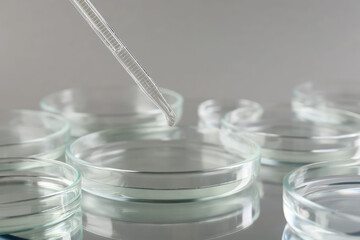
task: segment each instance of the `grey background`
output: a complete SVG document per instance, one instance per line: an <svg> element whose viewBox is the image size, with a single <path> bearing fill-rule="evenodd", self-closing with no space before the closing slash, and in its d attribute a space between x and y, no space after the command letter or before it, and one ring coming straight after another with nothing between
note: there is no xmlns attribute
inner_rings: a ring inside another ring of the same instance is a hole
<svg viewBox="0 0 360 240"><path fill-rule="evenodd" d="M159 85L179 91L188 99L202 100L210 97L249 98L259 101L289 100L291 88L297 83L309 79L325 79L357 78L360 72L360 2L356 0L216 0L93 0L95 4L122 39ZM1 31L0 46L0 107L17 107L24 108L37 107L38 101L41 97L53 91L74 86L105 84L110 85L120 82L131 84L131 80L72 6L67 0L0 0L0 27Z"/></svg>
<svg viewBox="0 0 360 240"><path fill-rule="evenodd" d="M197 0L93 0L94 3L126 44L160 86L176 90L185 96L185 108L184 123L196 123L196 107L199 102L208 98L247 98L264 103L286 101L290 99L292 87L298 83L309 80L332 82L338 79L354 79L358 81L360 57L360 1L356 0L225 0ZM59 89L89 85L97 85L132 84L131 80L69 2L65 0L0 0L0 28L1 32L0 45L0 108L38 108L38 103L42 96ZM281 186L265 185L265 197L262 202L262 211L260 219L249 229L223 239L279 239L284 225L281 209ZM85 239L98 239L87 234Z"/></svg>

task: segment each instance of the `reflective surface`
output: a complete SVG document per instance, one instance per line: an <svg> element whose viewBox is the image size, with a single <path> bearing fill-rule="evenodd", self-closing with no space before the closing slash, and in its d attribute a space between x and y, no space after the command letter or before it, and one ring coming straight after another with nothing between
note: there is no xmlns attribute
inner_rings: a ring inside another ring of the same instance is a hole
<svg viewBox="0 0 360 240"><path fill-rule="evenodd" d="M213 238L219 240L230 240L253 239L259 239L280 240L285 225L285 221L283 217L282 204L282 189L280 185L266 183L262 185L262 189L260 203L260 209L261 209L259 217L253 224L246 228L234 233L229 233L227 236ZM102 237L88 231L84 230L84 239L89 240L107 240L112 238L106 237ZM186 233L189 240L196 240L198 232L197 229L197 222L191 222L192 232ZM131 236L132 234L136 234L140 235L145 230L140 227L128 229L127 233ZM184 236L182 232L173 232L174 236ZM204 231L213 231L215 227L205 228ZM132 240L139 240L139 238L128 238ZM226 224L220 226L224 227ZM107 224L106 220L104 224Z"/></svg>
<svg viewBox="0 0 360 240"><path fill-rule="evenodd" d="M260 212L259 207L259 194L258 187L256 184L227 196L220 196L211 200L189 201L167 203L157 202L140 202L122 201L107 199L84 192L83 196L84 228L88 231L100 236L117 239L203 239L207 239L230 234L234 232L239 231L251 225L258 217Z"/></svg>

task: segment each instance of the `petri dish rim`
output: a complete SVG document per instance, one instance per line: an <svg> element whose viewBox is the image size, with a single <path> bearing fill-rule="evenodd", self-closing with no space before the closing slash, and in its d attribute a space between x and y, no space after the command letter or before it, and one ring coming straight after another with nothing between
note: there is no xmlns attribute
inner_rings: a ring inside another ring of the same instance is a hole
<svg viewBox="0 0 360 240"><path fill-rule="evenodd" d="M349 213L345 213L338 210L334 210L312 201L308 199L297 193L295 189L291 186L290 182L293 177L301 172L306 172L306 170L323 168L330 168L349 167L359 165L360 167L360 159L353 159L351 160L338 160L330 162L326 161L315 163L310 164L302 166L287 173L283 179L283 191L287 193L296 201L312 209L317 210L324 211L329 214L333 214L351 219L355 219L360 222L360 217Z"/></svg>
<svg viewBox="0 0 360 240"><path fill-rule="evenodd" d="M65 192L73 188L77 185L81 183L81 174L79 170L67 163L55 160L49 159L36 158L28 157L3 157L5 158L0 158L0 164L4 163L1 161L9 160L13 161L13 162L21 160L29 160L46 163L51 163L49 164L61 166L66 168L71 169L72 172L76 173L76 177L74 181L69 185L53 193L42 196L36 199L44 199L58 195L60 195ZM28 200L22 200L11 203L16 203L30 201L35 199L26 199ZM0 206L2 204L7 204L5 203L0 202Z"/></svg>
<svg viewBox="0 0 360 240"><path fill-rule="evenodd" d="M260 158L261 154L261 150L260 146L250 139L242 136L242 139L248 142L254 149L254 153L251 154L251 156L240 162L224 167L206 170L185 171L171 172L158 172L144 171L140 171L121 169L106 167L96 166L90 163L75 156L72 152L72 146L79 142L81 140L86 137L90 137L101 134L105 134L111 132L115 130L119 131L120 130L124 130L124 128L112 128L114 129L109 129L101 131L88 134L75 140L72 144L67 144L65 152L66 156L70 158L74 161L84 166L99 170L113 172L131 174L161 175L172 174L180 175L183 174L197 174L217 172L223 170L235 168L249 162L255 161L255 160ZM198 127L192 126L177 126L174 128L185 128L202 131ZM163 130L170 129L167 127L151 127L145 128L142 129L165 129ZM220 134L225 134L224 132Z"/></svg>
<svg viewBox="0 0 360 240"><path fill-rule="evenodd" d="M223 116L220 123L226 128L236 131L240 131L251 134L255 134L259 136L263 136L273 138L285 138L283 139L289 138L293 139L314 140L318 140L335 139L339 140L344 139L356 137L360 137L360 131L353 133L337 135L321 136L299 136L283 135L258 131L247 131L246 128L248 127L239 127L227 121L228 117L231 113L231 111ZM335 111L339 114L343 114L342 115L354 117L358 119L360 124L360 115L352 112L343 110L334 109L331 111Z"/></svg>
<svg viewBox="0 0 360 240"><path fill-rule="evenodd" d="M306 93L304 92L304 88L314 87L313 86L313 82L308 81L297 85L292 89L293 96L308 97L310 97L313 98L317 96L312 92L313 93Z"/></svg>
<svg viewBox="0 0 360 240"><path fill-rule="evenodd" d="M45 136L23 141L16 143L12 143L0 144L0 147L13 146L27 144L35 143L45 141L49 141L49 139L52 139L62 135L70 134L70 123L63 117L59 115L49 112L40 111L32 110L16 109L14 110L8 110L9 113L13 112L14 113L23 113L41 116L42 115L44 116L53 118L64 124L59 130ZM1 112L5 110L0 110L0 112Z"/></svg>
<svg viewBox="0 0 360 240"><path fill-rule="evenodd" d="M236 99L234 100L226 99L218 98L220 99L215 98L211 98L201 102L198 106L197 111L199 119L207 117L212 112L208 112L207 109L208 107L217 106L220 108L225 106L226 108L226 105L233 105L234 109L238 108L239 106L242 107L241 105L244 105L244 107L252 106L252 107L261 109L262 107L260 104L254 101L246 99Z"/></svg>
<svg viewBox="0 0 360 240"><path fill-rule="evenodd" d="M136 116L140 118L142 117L146 118L152 115L162 114L161 109L155 108L145 112L137 113L124 113L106 114L102 114L87 112L77 112L75 111L70 113L80 116L86 116L90 115L100 117L117 117L132 116ZM92 89L91 87L87 87L83 88L70 88L61 90L50 94L44 97L40 102L40 107L45 111L58 114L64 113L58 109L48 105L47 102L49 99L53 98L58 95L61 95L66 92L72 91ZM182 95L172 90L164 88L158 88L164 96L168 95L173 97L176 99L174 103L170 103L171 107L176 109L182 107L184 100ZM111 87L102 87L106 89Z"/></svg>
<svg viewBox="0 0 360 240"><path fill-rule="evenodd" d="M294 97L298 97L311 99L320 100L327 100L321 97L322 95L326 95L332 90L336 87L341 88L348 89L347 86L354 86L353 84L358 82L355 82L359 80L344 79L342 79L338 81L329 85L326 85L323 83L311 80L305 81L298 84L294 86L292 90L293 96ZM349 89L353 90L353 88Z"/></svg>

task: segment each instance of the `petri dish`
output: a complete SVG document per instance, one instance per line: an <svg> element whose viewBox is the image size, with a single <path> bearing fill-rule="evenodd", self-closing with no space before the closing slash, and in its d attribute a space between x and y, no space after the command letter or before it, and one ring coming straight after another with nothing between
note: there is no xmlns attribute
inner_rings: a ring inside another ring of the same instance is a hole
<svg viewBox="0 0 360 240"><path fill-rule="evenodd" d="M199 120L198 125L199 127L208 128L214 128L218 129L221 125L221 120L226 113L238 109L239 114L241 110L241 112L246 118L251 119L257 119L262 113L262 109L261 105L257 103L250 100L244 99L233 100L219 99L209 99L199 104L198 109L198 116Z"/></svg>
<svg viewBox="0 0 360 240"><path fill-rule="evenodd" d="M260 213L258 184L255 182L244 189L232 193L228 195L208 200L175 202L148 202L120 201L97 196L84 191L83 198L84 230L108 239L146 239L150 240L165 239L181 240L184 239L211 239L228 235L241 230L250 226L256 221Z"/></svg>
<svg viewBox="0 0 360 240"><path fill-rule="evenodd" d="M244 188L256 179L259 167L260 151L258 145L246 138L237 137L236 142L231 135L223 135L213 131L203 131L195 127L150 127L148 128L117 128L94 133L81 137L68 146L66 152L67 162L79 169L83 177L83 190L102 197L126 201L191 201L216 197ZM223 142L229 142L225 148Z"/></svg>
<svg viewBox="0 0 360 240"><path fill-rule="evenodd" d="M0 239L32 239L37 240L60 239L66 240L71 239L77 240L82 238L81 196L80 174L76 169L69 165L59 161L45 159L27 158L0 158Z"/></svg>
<svg viewBox="0 0 360 240"><path fill-rule="evenodd" d="M70 136L70 126L67 120L60 116L50 113L38 111L26 110L0 110L0 157L30 157L54 159L60 159L64 157L65 147L69 140Z"/></svg>
<svg viewBox="0 0 360 240"><path fill-rule="evenodd" d="M283 232L282 239L283 240L305 240L290 228L289 225L286 225Z"/></svg>
<svg viewBox="0 0 360 240"><path fill-rule="evenodd" d="M125 87L118 86L114 87L93 87L74 89L68 89L53 93L43 98L40 105L43 110L62 115L71 122L71 134L74 138L93 132L103 130L110 128L126 126L166 126L167 122L162 113L146 96L137 86ZM183 97L175 91L164 89L160 89L164 97L176 114L177 120L181 120L183 104Z"/></svg>
<svg viewBox="0 0 360 240"><path fill-rule="evenodd" d="M293 91L293 98L292 100L294 107L299 108L304 107L328 107L342 109L357 113L360 113L360 86L358 81L339 81L335 83L328 83L328 82L321 84L322 83L309 82L303 83L295 87Z"/></svg>
<svg viewBox="0 0 360 240"><path fill-rule="evenodd" d="M279 183L281 182L286 173L302 165L316 162L336 160L342 158L347 159L359 156L360 115L347 111L329 108L323 109L309 107L293 110L289 105L280 105L272 107L265 107L262 116L256 121L250 121L241 114L238 114L236 110L229 113L223 118L222 125L222 129L229 132L251 138L262 147L261 171L260 175L264 181Z"/></svg>
<svg viewBox="0 0 360 240"><path fill-rule="evenodd" d="M298 236L305 240L311 239L314 240L351 240L360 239L360 212L359 208L360 190L360 159L324 162L306 165L297 169L290 173L284 178L283 187L283 207L288 226L285 236L294 237L289 239L297 239Z"/></svg>

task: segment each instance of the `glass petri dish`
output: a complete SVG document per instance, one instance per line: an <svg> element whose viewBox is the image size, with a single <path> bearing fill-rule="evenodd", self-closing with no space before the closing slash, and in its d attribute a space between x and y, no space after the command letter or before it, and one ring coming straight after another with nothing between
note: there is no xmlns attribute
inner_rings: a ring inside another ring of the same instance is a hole
<svg viewBox="0 0 360 240"><path fill-rule="evenodd" d="M306 240L304 239L300 236L296 234L297 233L293 231L289 226L290 225L286 225L283 232L282 239L283 240Z"/></svg>
<svg viewBox="0 0 360 240"><path fill-rule="evenodd" d="M301 236L301 239L324 240L351 240L360 239L360 212L359 208L360 192L360 160L347 160L312 164L301 167L288 174L284 179L283 186L283 205L285 217L289 226L287 233L288 236Z"/></svg>
<svg viewBox="0 0 360 240"><path fill-rule="evenodd" d="M71 124L71 136L78 137L93 132L115 127L128 126L167 126L166 120L162 113L145 95L137 86L127 87L118 87L92 87L80 89L68 89L53 93L43 99L40 104L42 109L49 112L60 114L69 120ZM175 112L177 117L177 121L181 120L183 103L183 97L179 94L171 90L165 89L160 89L163 95Z"/></svg>
<svg viewBox="0 0 360 240"><path fill-rule="evenodd" d="M345 81L339 81L335 83L330 83L322 84L318 83L310 82L303 83L295 87L293 91L293 100L292 100L294 107L299 108L304 107L328 107L341 109L346 110L357 113L360 113L360 86L358 81L351 82Z"/></svg>
<svg viewBox="0 0 360 240"><path fill-rule="evenodd" d="M80 173L76 169L69 165L59 161L45 159L25 158L0 158L0 239L32 239L37 240L60 239L82 239L81 198Z"/></svg>
<svg viewBox="0 0 360 240"><path fill-rule="evenodd" d="M280 183L285 174L294 169L302 165L316 162L336 160L341 158L348 159L359 155L360 115L351 112L329 108L325 109L319 109L310 107L294 110L288 105L278 106L265 108L261 117L256 121L249 121L235 110L227 114L222 121L222 130L251 138L262 147L261 172L261 177L266 181Z"/></svg>
<svg viewBox="0 0 360 240"><path fill-rule="evenodd" d="M83 196L84 230L108 239L146 239L150 240L165 239L179 240L186 239L211 239L231 234L248 227L258 218L260 212L259 199L259 191L257 183L253 183L244 189L225 196L208 200L175 202L147 202L119 201L100 197L89 193L85 191Z"/></svg>
<svg viewBox="0 0 360 240"><path fill-rule="evenodd" d="M66 154L67 161L81 171L83 178L83 189L93 194L108 198L126 201L190 201L213 197L228 193L243 188L253 182L258 172L260 153L259 146L247 138L239 138L235 142L230 135L222 135L217 132L200 130L195 127L152 127L150 128L120 128L107 130L83 136L67 147ZM224 148L224 141L231 142L228 147Z"/></svg>
<svg viewBox="0 0 360 240"><path fill-rule="evenodd" d="M232 111L236 109L240 114L240 110L244 116L249 119L257 119L262 113L262 109L261 105L255 102L245 99L241 99L234 101L235 100L215 99L209 99L199 104L198 109L198 116L199 120L198 125L199 127L208 128L214 128L218 129L221 125L221 120L226 113Z"/></svg>
<svg viewBox="0 0 360 240"><path fill-rule="evenodd" d="M65 147L69 140L70 136L70 126L67 120L60 116L50 113L38 111L26 110L0 110L0 157L30 157L54 159L59 159L64 156Z"/></svg>

